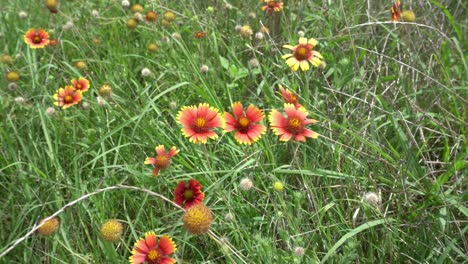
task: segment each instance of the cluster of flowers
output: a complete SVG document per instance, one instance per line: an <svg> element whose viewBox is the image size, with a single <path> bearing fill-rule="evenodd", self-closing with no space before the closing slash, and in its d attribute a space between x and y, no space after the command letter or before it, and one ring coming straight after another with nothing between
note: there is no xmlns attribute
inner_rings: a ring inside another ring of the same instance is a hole
<svg viewBox="0 0 468 264"><path fill-rule="evenodd" d="M77 104L82 100L82 93L88 91L90 87L90 82L85 78L81 77L79 78L70 80L72 85L67 85L63 88L59 88L56 93L53 97L55 101L54 105L61 107L65 109Z"/></svg>
<svg viewBox="0 0 468 264"><path fill-rule="evenodd" d="M140 21L144 21L148 24L157 22L158 18L158 14L154 10L150 10L146 12L144 18L142 14L144 11L144 7L140 4L133 4L130 9L133 13L135 17L127 19L127 27L130 29L135 29L138 25ZM171 11L166 11L163 16L160 22L162 26L169 26L176 18L176 14ZM126 9L129 5L128 1L122 1L122 6Z"/></svg>

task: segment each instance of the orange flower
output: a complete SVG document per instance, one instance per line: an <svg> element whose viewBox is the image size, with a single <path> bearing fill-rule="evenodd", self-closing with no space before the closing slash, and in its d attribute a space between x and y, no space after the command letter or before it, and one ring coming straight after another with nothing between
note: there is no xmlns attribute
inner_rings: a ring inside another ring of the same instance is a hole
<svg viewBox="0 0 468 264"><path fill-rule="evenodd" d="M77 79L72 79L71 82L74 88L79 91L84 92L88 91L89 87L90 89L90 84L88 80L85 78L81 77Z"/></svg>
<svg viewBox="0 0 468 264"><path fill-rule="evenodd" d="M34 49L37 48L43 48L49 44L49 35L46 30L41 29L35 30L37 29L32 28L25 33L24 38L24 42Z"/></svg>
<svg viewBox="0 0 468 264"><path fill-rule="evenodd" d="M193 106L183 107L179 112L177 116L177 121L183 125L182 132L184 136L189 138L190 142L192 142L197 144L202 143L206 145L208 138L215 139L219 136L212 130L219 127L224 128L225 124L224 120L218 112L218 110L212 107L205 103L201 103L197 106Z"/></svg>
<svg viewBox="0 0 468 264"><path fill-rule="evenodd" d="M295 46L288 45L284 45L283 48L289 49L293 51L293 54L286 54L281 57L286 60L286 64L290 67L296 72L300 67L302 71L309 70L309 62L317 68L322 62L323 56L318 52L312 49L318 44L317 40L313 38L309 39L303 37L299 37L299 44Z"/></svg>
<svg viewBox="0 0 468 264"><path fill-rule="evenodd" d="M283 2L279 1L271 0L265 0L263 1L267 4L261 7L262 11L266 11L270 12L272 11L279 12L283 10Z"/></svg>
<svg viewBox="0 0 468 264"><path fill-rule="evenodd" d="M264 118L263 112L258 108L252 105L249 105L244 114L242 103L237 102L232 104L232 108L234 116L229 113L225 112L224 117L226 121L226 125L225 132L237 131L234 136L237 142L241 144L245 144L250 145L260 139L262 135L266 132L266 127L260 124L256 124Z"/></svg>
<svg viewBox="0 0 468 264"><path fill-rule="evenodd" d="M401 15L400 11L400 7L401 5L399 0L396 0L393 4L391 9L391 13L392 21L397 21L399 20Z"/></svg>
<svg viewBox="0 0 468 264"><path fill-rule="evenodd" d="M60 88L57 92L53 97L55 101L54 105L62 107L64 109L68 108L79 103L82 99L82 92L73 88L75 87L68 85L64 87L66 88Z"/></svg>
<svg viewBox="0 0 468 264"><path fill-rule="evenodd" d="M188 182L188 185L186 185L185 181L180 181L176 187L174 193L175 197L174 202L181 206L183 205L185 209L187 209L196 204L201 204L205 197L204 193L201 191L201 187L202 187L198 181L194 179L190 179Z"/></svg>
<svg viewBox="0 0 468 264"><path fill-rule="evenodd" d="M206 32L202 31L198 32L197 31L194 35L194 37L199 39L204 37L206 36Z"/></svg>
<svg viewBox="0 0 468 264"><path fill-rule="evenodd" d="M284 103L284 109L287 116L286 119L282 114L276 110L272 110L269 116L270 126L273 131L276 135L280 136L280 141L289 141L293 136L297 142L306 140L306 137L314 138L314 139L318 138L319 134L311 130L305 128L306 124L316 123L319 121L312 119L307 119L308 113L304 107L297 108L292 104Z"/></svg>
<svg viewBox="0 0 468 264"><path fill-rule="evenodd" d="M152 11L148 11L145 16L146 21L149 23L154 22L156 21L158 17L156 12Z"/></svg>
<svg viewBox="0 0 468 264"><path fill-rule="evenodd" d="M177 250L176 245L173 241L169 236L162 236L157 242L157 238L154 232L149 232L145 234L145 238L141 238L135 243L132 252L132 254L129 258L129 262L132 264L150 263L151 264L169 264L176 263L175 259L168 257L172 254Z"/></svg>
<svg viewBox="0 0 468 264"><path fill-rule="evenodd" d="M280 85L279 84L280 93L283 98L285 103L293 104L296 108L302 107L302 105L298 103L298 96L288 89L287 88L285 89Z"/></svg>
<svg viewBox="0 0 468 264"><path fill-rule="evenodd" d="M155 147L155 151L157 155L154 159L149 157L145 159L144 164L150 164L154 166L154 168L152 174L153 176L157 176L159 172L159 170L166 168L170 165L171 161L171 158L175 156L179 151L175 146L171 148L167 153L163 145L160 145Z"/></svg>

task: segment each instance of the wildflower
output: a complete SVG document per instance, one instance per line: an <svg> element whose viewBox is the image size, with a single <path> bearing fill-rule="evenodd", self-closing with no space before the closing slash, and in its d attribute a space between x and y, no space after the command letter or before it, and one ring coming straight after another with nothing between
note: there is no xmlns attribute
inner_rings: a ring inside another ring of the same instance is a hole
<svg viewBox="0 0 468 264"><path fill-rule="evenodd" d="M131 11L134 13L140 13L144 11L144 7L140 4L135 4L131 7Z"/></svg>
<svg viewBox="0 0 468 264"><path fill-rule="evenodd" d="M141 71L142 78L143 77L149 77L151 74L151 70L150 70L147 68L143 68Z"/></svg>
<svg viewBox="0 0 468 264"><path fill-rule="evenodd" d="M297 247L294 248L294 254L299 257L303 256L305 253L305 249L302 247L297 246Z"/></svg>
<svg viewBox="0 0 468 264"><path fill-rule="evenodd" d="M323 58L321 54L313 49L318 43L317 39L312 38L308 40L307 38L301 37L299 39L299 44L295 46L285 45L282 47L292 50L294 54L286 54L281 57L286 60L286 64L290 67L296 72L300 67L302 71L309 70L309 62L316 67L319 66Z"/></svg>
<svg viewBox="0 0 468 264"><path fill-rule="evenodd" d="M406 10L401 13L401 17L404 22L414 22L415 20L415 15L413 11L409 10Z"/></svg>
<svg viewBox="0 0 468 264"><path fill-rule="evenodd" d="M282 182L278 181L275 181L273 184L273 189L278 192L282 192L284 190L284 186Z"/></svg>
<svg viewBox="0 0 468 264"><path fill-rule="evenodd" d="M20 11L18 14L21 19L26 19L28 16L28 14L24 11Z"/></svg>
<svg viewBox="0 0 468 264"><path fill-rule="evenodd" d="M219 136L212 130L219 127L224 128L225 124L223 119L218 112L218 110L212 107L205 103L201 103L197 106L182 107L177 116L177 120L183 127L181 130L183 135L189 138L190 142L196 143L197 144L202 143L206 144L208 138L215 139Z"/></svg>
<svg viewBox="0 0 468 264"><path fill-rule="evenodd" d="M158 46L156 44L152 43L150 43L147 48L148 48L148 51L152 52L156 52L158 50Z"/></svg>
<svg viewBox="0 0 468 264"><path fill-rule="evenodd" d="M167 168L170 164L171 162L171 158L175 156L179 151L174 145L167 153L163 145L159 145L155 147L156 157L152 158L149 157L145 159L144 164L149 164L153 165L154 168L152 174L153 176L157 176L160 170L163 169Z"/></svg>
<svg viewBox="0 0 468 264"><path fill-rule="evenodd" d="M59 218L54 217L46 221L43 221L46 219L42 219L39 224L40 225L41 225L37 230L38 233L44 236L48 236L51 235L57 231L59 227L60 223L58 219Z"/></svg>
<svg viewBox="0 0 468 264"><path fill-rule="evenodd" d="M363 197L364 202L365 202L371 205L376 206L380 205L382 201L380 195L374 192L367 192Z"/></svg>
<svg viewBox="0 0 468 264"><path fill-rule="evenodd" d="M306 124L316 123L319 121L312 119L307 119L308 111L303 107L296 108L293 104L285 103L284 106L284 110L287 116L286 119L281 113L276 110L272 110L269 116L270 126L273 131L276 135L280 136L280 141L289 141L293 136L297 142L306 140L306 137L314 138L314 139L318 138L319 134L311 130L305 128Z"/></svg>
<svg viewBox="0 0 468 264"><path fill-rule="evenodd" d="M68 21L68 23L67 21L63 27L63 30L66 31L67 31L73 28L74 26L74 25L73 21Z"/></svg>
<svg viewBox="0 0 468 264"><path fill-rule="evenodd" d="M96 98L96 99L98 103L98 105L103 106L105 106L107 102L106 101L105 99L99 96L97 97Z"/></svg>
<svg viewBox="0 0 468 264"><path fill-rule="evenodd" d="M259 66L259 62L258 59L254 58L253 58L249 60L249 64L250 66L255 68Z"/></svg>
<svg viewBox="0 0 468 264"><path fill-rule="evenodd" d="M253 33L253 31L251 27L247 25L245 25L240 28L239 32L242 37L246 38L250 37Z"/></svg>
<svg viewBox="0 0 468 264"><path fill-rule="evenodd" d="M234 137L238 143L243 144L250 145L260 139L266 131L266 127L260 124L256 124L264 118L263 112L259 109L251 104L249 105L244 113L242 104L240 102L232 103L232 108L234 116L229 113L225 112L224 117L226 121L226 125L225 132L229 132L236 131Z"/></svg>
<svg viewBox="0 0 468 264"><path fill-rule="evenodd" d="M24 97L18 96L20 97L17 97L14 99L16 103L20 104L24 104L26 103L26 99Z"/></svg>
<svg viewBox="0 0 468 264"><path fill-rule="evenodd" d="M0 57L0 61L4 64L11 64L13 60L11 56L6 54L4 54Z"/></svg>
<svg viewBox="0 0 468 264"><path fill-rule="evenodd" d="M163 18L170 23L174 21L176 18L176 14L174 12L170 11L166 11L163 15Z"/></svg>
<svg viewBox="0 0 468 264"><path fill-rule="evenodd" d="M182 219L184 228L191 234L198 235L206 233L210 228L213 221L213 216L211 210L203 204L199 204L191 207L186 210L184 214Z"/></svg>
<svg viewBox="0 0 468 264"><path fill-rule="evenodd" d="M297 35L300 37L304 37L305 36L305 32L301 30L297 32Z"/></svg>
<svg viewBox="0 0 468 264"><path fill-rule="evenodd" d="M206 32L202 31L198 32L197 31L194 35L194 37L198 39L202 38L206 36Z"/></svg>
<svg viewBox="0 0 468 264"><path fill-rule="evenodd" d="M94 18L98 18L99 16L99 12L96 10L92 10L92 12L91 13Z"/></svg>
<svg viewBox="0 0 468 264"><path fill-rule="evenodd" d="M52 117L54 116L56 112L54 108L52 107L48 107L46 110L46 114Z"/></svg>
<svg viewBox="0 0 468 264"><path fill-rule="evenodd" d="M122 7L124 8L128 8L130 6L130 2L127 0L122 0L121 3Z"/></svg>
<svg viewBox="0 0 468 264"><path fill-rule="evenodd" d="M246 191L250 190L253 186L253 181L252 183L251 179L247 178L243 178L242 180L241 178L240 184L241 185L239 185L242 190Z"/></svg>
<svg viewBox="0 0 468 264"><path fill-rule="evenodd" d="M263 1L267 4L261 7L262 11L273 12L271 11L279 12L283 10L283 2L279 1L271 0L265 0Z"/></svg>
<svg viewBox="0 0 468 264"><path fill-rule="evenodd" d="M14 91L18 89L18 84L14 83L16 82L11 82L9 83L8 84L8 88L10 91Z"/></svg>
<svg viewBox="0 0 468 264"><path fill-rule="evenodd" d="M262 40L264 38L264 34L261 32L257 32L255 35L255 39L260 40Z"/></svg>
<svg viewBox="0 0 468 264"><path fill-rule="evenodd" d="M110 96L112 93L112 87L110 85L106 84L105 84L101 86L99 90L99 94L102 96Z"/></svg>
<svg viewBox="0 0 468 264"><path fill-rule="evenodd" d="M298 103L298 96L288 89L287 88L285 89L280 85L279 84L280 93L285 103L293 104L296 108L302 107L302 105Z"/></svg>
<svg viewBox="0 0 468 264"><path fill-rule="evenodd" d="M83 61L77 61L75 64L75 66L79 69L83 69L87 68L87 63Z"/></svg>
<svg viewBox="0 0 468 264"><path fill-rule="evenodd" d="M123 228L122 224L118 221L114 219L110 220L108 220L101 226L100 233L102 238L107 241L112 242L118 241L121 237L123 232Z"/></svg>
<svg viewBox="0 0 468 264"><path fill-rule="evenodd" d="M157 13L153 11L148 11L145 16L146 21L150 23L153 22L155 22L157 19Z"/></svg>
<svg viewBox="0 0 468 264"><path fill-rule="evenodd" d="M81 77L77 79L72 79L71 82L74 88L79 91L84 92L88 91L90 87L90 83L89 82L86 78Z"/></svg>
<svg viewBox="0 0 468 264"><path fill-rule="evenodd" d="M6 75L6 79L10 82L17 82L20 78L20 74L16 71L8 71Z"/></svg>
<svg viewBox="0 0 468 264"><path fill-rule="evenodd" d="M393 4L391 10L391 15L392 21L398 21L401 15L400 11L400 7L401 5L399 0L396 0Z"/></svg>
<svg viewBox="0 0 468 264"><path fill-rule="evenodd" d="M46 30L41 29L35 30L37 29L32 28L25 33L24 38L24 42L34 49L37 48L43 48L49 44L49 35Z"/></svg>
<svg viewBox="0 0 468 264"><path fill-rule="evenodd" d="M127 28L131 29L131 30L136 28L138 26L138 22L135 18L131 18L127 20Z"/></svg>
<svg viewBox="0 0 468 264"><path fill-rule="evenodd" d="M58 0L46 0L45 3L46 8L49 9L50 12L54 13L54 14L58 12Z"/></svg>
<svg viewBox="0 0 468 264"><path fill-rule="evenodd" d="M209 71L209 67L207 65L203 65L200 67L200 71L203 73L207 73Z"/></svg>
<svg viewBox="0 0 468 264"><path fill-rule="evenodd" d="M194 179L190 179L187 186L186 181L180 181L176 187L174 193L175 198L174 201L177 204L184 207L186 210L192 206L202 203L205 197L204 193L201 191L201 187L202 187L198 181Z"/></svg>
<svg viewBox="0 0 468 264"><path fill-rule="evenodd" d="M64 109L68 108L79 103L82 99L82 92L78 90L75 90L73 86L68 85L64 87L66 88L60 88L57 92L53 97L55 101L54 105L61 107Z"/></svg>
<svg viewBox="0 0 468 264"><path fill-rule="evenodd" d="M157 264L155 263L167 264L176 263L175 259L168 257L172 254L177 250L176 245L170 237L165 235L161 237L158 242L155 232L148 232L145 234L145 238L141 238L135 243L132 252L132 254L129 258L129 262L132 264L139 264L144 263Z"/></svg>

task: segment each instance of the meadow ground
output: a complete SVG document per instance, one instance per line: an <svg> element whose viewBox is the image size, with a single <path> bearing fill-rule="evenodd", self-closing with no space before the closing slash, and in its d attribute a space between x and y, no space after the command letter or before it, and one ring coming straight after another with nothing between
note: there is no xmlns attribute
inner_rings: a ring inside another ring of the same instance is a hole
<svg viewBox="0 0 468 264"><path fill-rule="evenodd" d="M1 0L0 11L0 210L0 263L121 263L151 260L155 263L343 263L466 263L468 246L466 235L468 210L466 206L467 127L467 4L460 0L403 1L400 6L392 1L297 1L287 0L266 2L254 0L209 1L155 0L151 1L89 0L57 1ZM51 216L55 219L43 224L40 219Z"/></svg>

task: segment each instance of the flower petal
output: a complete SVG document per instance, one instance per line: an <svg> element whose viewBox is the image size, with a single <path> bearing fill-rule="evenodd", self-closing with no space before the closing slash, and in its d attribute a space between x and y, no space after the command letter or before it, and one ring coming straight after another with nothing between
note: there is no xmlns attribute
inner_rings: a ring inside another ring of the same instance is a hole
<svg viewBox="0 0 468 264"><path fill-rule="evenodd" d="M162 254L167 255L173 254L176 250L176 245L173 241L169 236L162 236L159 241L158 248L158 249Z"/></svg>

